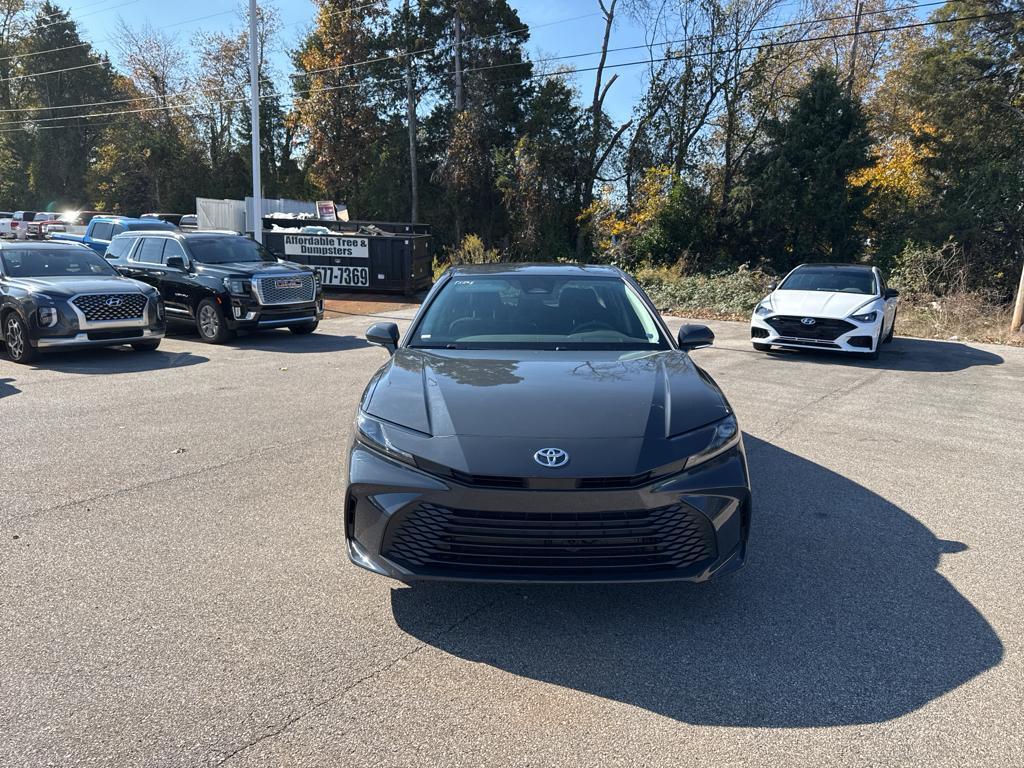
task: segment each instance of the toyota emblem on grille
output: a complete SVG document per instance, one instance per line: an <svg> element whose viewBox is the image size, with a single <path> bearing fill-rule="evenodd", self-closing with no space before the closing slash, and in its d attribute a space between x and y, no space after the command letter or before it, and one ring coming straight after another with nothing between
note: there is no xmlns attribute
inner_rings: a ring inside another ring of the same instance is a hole
<svg viewBox="0 0 1024 768"><path fill-rule="evenodd" d="M116 296L112 296L106 299L105 304L108 307L117 307L122 305L122 299Z"/></svg>
<svg viewBox="0 0 1024 768"><path fill-rule="evenodd" d="M562 466L569 462L569 455L565 450L558 448L542 448L534 453L534 460L543 467L553 468Z"/></svg>
<svg viewBox="0 0 1024 768"><path fill-rule="evenodd" d="M812 326L816 324L815 318L806 317L801 319L801 323L806 326Z"/></svg>

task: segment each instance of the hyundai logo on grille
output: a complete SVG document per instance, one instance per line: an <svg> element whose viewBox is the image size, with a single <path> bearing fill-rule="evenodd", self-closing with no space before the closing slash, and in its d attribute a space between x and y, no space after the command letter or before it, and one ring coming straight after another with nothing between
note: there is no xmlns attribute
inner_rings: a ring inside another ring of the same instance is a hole
<svg viewBox="0 0 1024 768"><path fill-rule="evenodd" d="M569 460L569 455L565 450L558 448L542 448L534 453L534 460L542 466L550 468L559 467L565 465Z"/></svg>
<svg viewBox="0 0 1024 768"><path fill-rule="evenodd" d="M122 302L122 298L115 296L111 296L104 302L106 306L111 307L116 307L121 306Z"/></svg>
<svg viewBox="0 0 1024 768"><path fill-rule="evenodd" d="M801 319L801 323L806 326L812 326L816 324L815 318L806 317Z"/></svg>

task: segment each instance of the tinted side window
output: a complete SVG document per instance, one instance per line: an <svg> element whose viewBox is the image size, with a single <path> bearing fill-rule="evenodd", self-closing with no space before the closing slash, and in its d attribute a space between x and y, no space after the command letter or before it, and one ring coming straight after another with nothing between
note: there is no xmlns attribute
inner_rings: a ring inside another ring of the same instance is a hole
<svg viewBox="0 0 1024 768"><path fill-rule="evenodd" d="M97 222L93 229L92 238L96 240L111 240L113 225L108 222Z"/></svg>
<svg viewBox="0 0 1024 768"><path fill-rule="evenodd" d="M131 245L135 242L135 238L119 238L112 241L108 247L105 256L111 259L115 258L120 259L125 258L131 249Z"/></svg>
<svg viewBox="0 0 1024 768"><path fill-rule="evenodd" d="M169 238L165 240L163 254L163 263L166 264L169 257L179 257L184 261L187 259L184 251L180 244L176 241Z"/></svg>
<svg viewBox="0 0 1024 768"><path fill-rule="evenodd" d="M136 258L137 261L151 264L158 264L162 263L162 253L164 242L163 238L144 238Z"/></svg>

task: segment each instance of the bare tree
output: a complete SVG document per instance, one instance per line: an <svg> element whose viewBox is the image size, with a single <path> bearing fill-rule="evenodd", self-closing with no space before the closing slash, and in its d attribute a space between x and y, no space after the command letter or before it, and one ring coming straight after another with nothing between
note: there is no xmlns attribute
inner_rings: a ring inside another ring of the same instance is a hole
<svg viewBox="0 0 1024 768"><path fill-rule="evenodd" d="M617 0L612 0L607 4L602 0L598 0L605 22L601 51L596 73L592 103L590 111L590 134L581 177L581 209L586 212L594 202L594 187L608 157L633 122L629 120L618 127L606 138L608 127L606 121L603 105L609 89L618 78L615 74L604 83L604 73L612 28L614 23ZM578 228L576 248L576 256L579 260L584 258L589 235L589 227L583 225Z"/></svg>

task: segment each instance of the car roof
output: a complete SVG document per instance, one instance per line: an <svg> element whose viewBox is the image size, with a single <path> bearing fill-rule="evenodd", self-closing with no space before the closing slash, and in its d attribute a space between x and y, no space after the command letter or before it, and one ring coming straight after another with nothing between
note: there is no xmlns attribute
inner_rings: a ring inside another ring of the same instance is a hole
<svg viewBox="0 0 1024 768"><path fill-rule="evenodd" d="M814 268L839 269L874 270L874 266L865 264L823 263L808 263L801 264L795 269Z"/></svg>
<svg viewBox="0 0 1024 768"><path fill-rule="evenodd" d="M134 229L116 235L114 239L129 237L154 236L174 237L181 239L194 239L200 237L245 237L239 233L226 230L199 230L181 231L175 228L162 228L158 229Z"/></svg>
<svg viewBox="0 0 1024 768"><path fill-rule="evenodd" d="M26 241L6 242L0 240L0 250L18 249L39 250L46 250L63 249L72 250L85 249L91 251L93 250L82 243L67 241L54 240L42 241Z"/></svg>
<svg viewBox="0 0 1024 768"><path fill-rule="evenodd" d="M495 276L528 275L551 276L594 276L622 278L624 273L616 267L605 265L548 263L497 263L493 264L478 264L458 265L451 267L452 275L480 275Z"/></svg>

